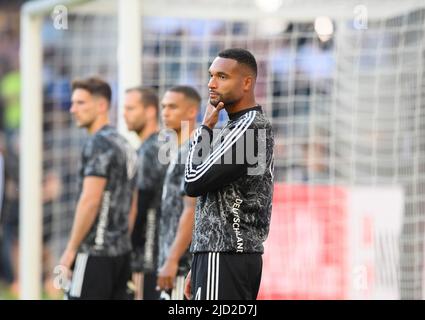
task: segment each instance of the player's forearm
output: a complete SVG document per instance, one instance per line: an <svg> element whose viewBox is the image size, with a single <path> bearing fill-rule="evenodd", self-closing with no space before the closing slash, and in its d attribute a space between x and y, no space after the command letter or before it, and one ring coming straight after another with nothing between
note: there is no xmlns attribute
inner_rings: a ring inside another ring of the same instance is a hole
<svg viewBox="0 0 425 320"><path fill-rule="evenodd" d="M78 203L76 211L72 229L70 238L68 242L67 248L73 250L77 250L83 240L89 231L93 224L98 214L99 209L100 205L100 200L92 199L88 197L81 197Z"/></svg>
<svg viewBox="0 0 425 320"><path fill-rule="evenodd" d="M245 152L245 148L242 147L245 139L243 135L237 141L233 141L232 144L224 143L217 146L209 153L207 157L203 157L207 147L200 147L203 139L209 139L204 137L208 136L209 129L202 127L198 131L191 149L186 166L185 175L184 192L191 197L197 197L219 188L239 178L246 173L247 167L246 158L246 154L238 155L239 152ZM202 156L197 158L200 152ZM198 138L202 135L202 139Z"/></svg>
<svg viewBox="0 0 425 320"><path fill-rule="evenodd" d="M129 215L129 233L131 234L133 230L135 223L137 215L138 201L138 192L137 190L133 192L133 195L131 207Z"/></svg>
<svg viewBox="0 0 425 320"><path fill-rule="evenodd" d="M200 195L199 190L201 188L206 188L204 179L202 179L202 173L204 174L205 169L202 169L201 165L205 164L205 161L208 161L209 157L208 156L211 150L210 149L213 136L213 131L208 127L203 125L197 129L194 136L193 142L190 148L189 153L187 160L185 171L184 191L188 196L195 197Z"/></svg>
<svg viewBox="0 0 425 320"><path fill-rule="evenodd" d="M192 235L194 219L194 207L190 207L185 209L180 219L175 239L170 249L170 254L169 252L168 260L178 262L187 250L190 244L192 239Z"/></svg>
<svg viewBox="0 0 425 320"><path fill-rule="evenodd" d="M213 131L205 125L200 126L195 132L192 144L189 151L189 155L187 165L189 174L195 172L199 166L201 166L207 159L210 153L210 149L213 137Z"/></svg>

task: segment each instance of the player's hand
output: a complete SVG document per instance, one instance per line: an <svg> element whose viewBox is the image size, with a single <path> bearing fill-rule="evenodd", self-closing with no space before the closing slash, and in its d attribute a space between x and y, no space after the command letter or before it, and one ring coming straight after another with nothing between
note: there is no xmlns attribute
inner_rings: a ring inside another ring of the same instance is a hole
<svg viewBox="0 0 425 320"><path fill-rule="evenodd" d="M174 288L174 282L177 274L178 268L178 261L172 260L167 260L164 264L159 271L157 281L157 290L169 290Z"/></svg>
<svg viewBox="0 0 425 320"><path fill-rule="evenodd" d="M187 276L186 275L184 290L184 296L185 294L186 299L190 300L191 298L191 272L190 270Z"/></svg>
<svg viewBox="0 0 425 320"><path fill-rule="evenodd" d="M62 281L65 281L65 284L62 283L62 289L66 290L67 285L69 280L70 281L72 276L72 272L71 268L74 262L76 255L76 250L66 249L63 254L59 262L59 265L63 268L61 272L62 272L62 276L64 276L64 278L62 278Z"/></svg>
<svg viewBox="0 0 425 320"><path fill-rule="evenodd" d="M76 250L69 249L67 248L64 252L60 260L59 259L59 264L67 268L67 269L71 269L71 267L75 259L76 255Z"/></svg>
<svg viewBox="0 0 425 320"><path fill-rule="evenodd" d="M216 107L215 107L209 103L208 103L207 107L202 124L210 128L211 129L213 129L217 123L219 118L219 112L224 108L224 104L223 102L219 102Z"/></svg>

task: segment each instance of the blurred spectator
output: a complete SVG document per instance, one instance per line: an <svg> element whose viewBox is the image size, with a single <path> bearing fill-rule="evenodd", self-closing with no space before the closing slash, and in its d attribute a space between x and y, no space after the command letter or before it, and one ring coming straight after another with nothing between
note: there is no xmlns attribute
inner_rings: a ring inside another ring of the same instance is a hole
<svg viewBox="0 0 425 320"><path fill-rule="evenodd" d="M332 45L331 40L328 42L324 42L317 40L312 40L307 42L299 48L297 55L297 64L300 71L306 75L312 81L316 81L326 79L330 79L332 75L335 64L333 53L331 49ZM316 84L320 85L320 81Z"/></svg>
<svg viewBox="0 0 425 320"><path fill-rule="evenodd" d="M2 268L6 282L12 295L17 297L19 294L19 232L19 140L16 133L12 139L11 146L5 154L5 196L2 214L2 228L3 234L2 251ZM59 174L50 168L49 163L45 163L44 168L43 187L42 191L43 211L43 275L45 292L52 297L57 297L60 292L53 288L52 272L53 268L53 259L49 244L52 233L52 224L53 220L52 209L53 202L60 196L61 192L62 186Z"/></svg>
<svg viewBox="0 0 425 320"><path fill-rule="evenodd" d="M3 205L4 187L4 177L5 171L4 162L5 146L4 137L0 130L0 220L1 222L2 209Z"/></svg>
<svg viewBox="0 0 425 320"><path fill-rule="evenodd" d="M305 168L305 172L303 178L304 181L312 183L325 183L329 181L329 174L328 159L329 157L328 150L325 144L317 141L307 144L303 145Z"/></svg>
<svg viewBox="0 0 425 320"><path fill-rule="evenodd" d="M0 82L0 94L4 103L4 126L6 134L9 136L14 133L19 129L20 115L20 90L21 84L20 75L19 71L15 69L7 73Z"/></svg>
<svg viewBox="0 0 425 320"><path fill-rule="evenodd" d="M69 69L65 66L61 66L57 74L51 77L51 81L47 83L45 91L45 101L51 104L52 109L59 109L68 112L70 107L70 103L69 98L71 95L71 83L69 79ZM44 111L52 111L48 109Z"/></svg>
<svg viewBox="0 0 425 320"><path fill-rule="evenodd" d="M8 70L9 66L9 64L8 60L4 57L0 55L0 82L2 78L3 79L4 74L6 74ZM4 133L4 122L5 124L4 115L4 111L5 107L4 106L4 102L5 102L1 94L0 95L0 132ZM2 146L5 147L5 146L6 145Z"/></svg>
<svg viewBox="0 0 425 320"><path fill-rule="evenodd" d="M5 172L4 163L4 158L5 146L4 142L3 135L0 130L0 227L1 225L3 209L4 184L4 176ZM0 262L2 261L1 256L2 258L2 252L3 234L1 228L0 229ZM3 267L1 263L0 264L0 279L4 278L3 277Z"/></svg>
<svg viewBox="0 0 425 320"><path fill-rule="evenodd" d="M54 287L53 276L53 271L55 263L50 244L53 232L53 206L55 201L60 197L62 189L62 183L59 174L54 170L46 168L45 171L46 173L43 179L43 188L42 192L43 196L43 252L42 251L43 259L43 276L45 293L51 298L58 298L63 293Z"/></svg>
<svg viewBox="0 0 425 320"><path fill-rule="evenodd" d="M18 294L18 284L16 281L16 276L18 273L18 237L19 215L19 169L18 146L18 142L15 134L9 147L5 153L5 184L4 201L2 215L2 229L3 233L2 252L2 268L6 282L10 287L12 293L16 295Z"/></svg>

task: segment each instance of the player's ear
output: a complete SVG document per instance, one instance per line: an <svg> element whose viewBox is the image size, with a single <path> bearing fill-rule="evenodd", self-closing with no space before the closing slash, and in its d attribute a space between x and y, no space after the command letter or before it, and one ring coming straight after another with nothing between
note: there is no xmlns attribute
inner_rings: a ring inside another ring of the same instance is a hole
<svg viewBox="0 0 425 320"><path fill-rule="evenodd" d="M153 106L146 106L145 109L146 118L150 120L157 119L157 112L155 107Z"/></svg>
<svg viewBox="0 0 425 320"><path fill-rule="evenodd" d="M108 112L109 110L109 103L106 98L99 97L98 99L97 97L98 110L101 112Z"/></svg>
<svg viewBox="0 0 425 320"><path fill-rule="evenodd" d="M254 80L255 81L252 75L248 75L244 77L243 83L243 87L244 91L249 91L253 88L254 84Z"/></svg>
<svg viewBox="0 0 425 320"><path fill-rule="evenodd" d="M189 107L188 114L189 112L189 118L192 119L196 119L198 113L198 109L199 109L197 105L193 104L192 103Z"/></svg>

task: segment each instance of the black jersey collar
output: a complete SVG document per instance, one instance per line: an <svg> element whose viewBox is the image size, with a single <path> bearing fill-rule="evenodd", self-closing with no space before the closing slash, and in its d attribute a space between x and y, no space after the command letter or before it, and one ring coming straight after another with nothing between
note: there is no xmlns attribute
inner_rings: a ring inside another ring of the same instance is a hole
<svg viewBox="0 0 425 320"><path fill-rule="evenodd" d="M109 123L104 125L95 133L108 130L113 127Z"/></svg>
<svg viewBox="0 0 425 320"><path fill-rule="evenodd" d="M256 110L262 113L262 108L260 105L256 105L253 107L249 108L233 113L228 114L229 119L233 121L239 118L243 115L250 111Z"/></svg>

